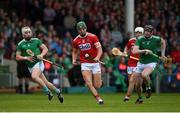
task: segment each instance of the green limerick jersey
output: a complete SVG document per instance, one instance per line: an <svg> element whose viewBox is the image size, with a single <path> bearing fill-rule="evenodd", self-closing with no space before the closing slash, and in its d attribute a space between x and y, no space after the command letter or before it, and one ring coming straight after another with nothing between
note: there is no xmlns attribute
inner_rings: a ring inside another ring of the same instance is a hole
<svg viewBox="0 0 180 113"><path fill-rule="evenodd" d="M153 35L148 39L147 39L143 36L139 37L135 44L135 45L139 46L140 51L141 50L146 49L151 50L155 55L160 47L161 49L161 38L159 36L155 36ZM153 62L157 62L158 60L159 59L153 56L153 55L142 53L141 55L140 53L140 58L139 62L143 64L151 63Z"/></svg>
<svg viewBox="0 0 180 113"><path fill-rule="evenodd" d="M34 54L35 55L39 55L41 53L40 46L42 45L42 41L37 38L32 38L28 41L27 41L24 39L19 42L17 46L17 51L21 52L21 55L24 56L30 56L27 52L27 50L31 50ZM28 67L32 67L38 62L40 61L38 60L36 60L36 61L32 63L33 62L25 61L25 63L26 63Z"/></svg>

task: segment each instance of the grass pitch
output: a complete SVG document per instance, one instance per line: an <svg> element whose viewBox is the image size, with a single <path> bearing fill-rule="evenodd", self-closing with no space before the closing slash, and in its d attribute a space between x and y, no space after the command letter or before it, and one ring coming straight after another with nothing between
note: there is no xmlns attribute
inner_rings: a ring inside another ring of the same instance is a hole
<svg viewBox="0 0 180 113"><path fill-rule="evenodd" d="M2 93L4 94L0 94L0 112L73 112L71 111L80 112L86 112L84 111L93 112L144 112L164 112L162 111L169 112L180 112L180 94L173 94L175 93L169 94L158 94L160 95L155 94L154 93L150 99L145 99L144 97L144 103L142 104L135 104L136 99L136 95L134 94L131 99L128 103L124 103L123 100L125 94L121 94L117 93L113 94L101 94L103 99L104 99L105 103L104 105L98 105L95 100L91 94L64 94L65 99L63 104L60 103L55 94L53 100L49 102L46 95L39 93L31 94L27 95L13 94Z"/></svg>

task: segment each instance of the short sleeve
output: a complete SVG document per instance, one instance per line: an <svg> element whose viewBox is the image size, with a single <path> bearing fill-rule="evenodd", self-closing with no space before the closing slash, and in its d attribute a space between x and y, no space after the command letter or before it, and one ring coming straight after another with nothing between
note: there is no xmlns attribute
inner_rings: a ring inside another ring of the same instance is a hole
<svg viewBox="0 0 180 113"><path fill-rule="evenodd" d="M159 37L158 40L159 43L161 43L161 37Z"/></svg>
<svg viewBox="0 0 180 113"><path fill-rule="evenodd" d="M131 44L129 40L128 43L127 42L126 46L128 50L131 48Z"/></svg>
<svg viewBox="0 0 180 113"><path fill-rule="evenodd" d="M39 47L43 44L41 40L39 38L37 41Z"/></svg>
<svg viewBox="0 0 180 113"><path fill-rule="evenodd" d="M99 42L99 40L97 36L95 35L92 36L92 37L94 44L98 42Z"/></svg>
<svg viewBox="0 0 180 113"><path fill-rule="evenodd" d="M101 46L101 45L97 36L95 35L93 35L92 39L95 47L97 48Z"/></svg>
<svg viewBox="0 0 180 113"><path fill-rule="evenodd" d="M15 50L20 52L21 50L21 46L19 45L15 48L17 49Z"/></svg>
<svg viewBox="0 0 180 113"><path fill-rule="evenodd" d="M137 41L135 43L136 46L140 46L141 40L141 38L137 39Z"/></svg>
<svg viewBox="0 0 180 113"><path fill-rule="evenodd" d="M73 40L72 45L74 48L78 48L78 46L75 40Z"/></svg>

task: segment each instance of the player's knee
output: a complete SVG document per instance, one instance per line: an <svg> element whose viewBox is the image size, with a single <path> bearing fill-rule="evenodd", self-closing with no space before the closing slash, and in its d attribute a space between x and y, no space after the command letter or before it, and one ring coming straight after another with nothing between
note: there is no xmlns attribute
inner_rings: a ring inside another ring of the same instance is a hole
<svg viewBox="0 0 180 113"><path fill-rule="evenodd" d="M102 82L94 84L94 87L97 88L101 88L102 84Z"/></svg>
<svg viewBox="0 0 180 113"><path fill-rule="evenodd" d="M36 80L37 78L37 76L33 76L32 74L32 78L31 76L32 80Z"/></svg>
<svg viewBox="0 0 180 113"><path fill-rule="evenodd" d="M147 74L143 73L142 72L142 77L145 78L147 77Z"/></svg>

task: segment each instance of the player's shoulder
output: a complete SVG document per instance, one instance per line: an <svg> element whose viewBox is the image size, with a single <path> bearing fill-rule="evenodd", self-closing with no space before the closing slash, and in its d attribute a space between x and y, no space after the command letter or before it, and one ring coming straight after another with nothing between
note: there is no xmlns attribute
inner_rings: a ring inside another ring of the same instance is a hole
<svg viewBox="0 0 180 113"><path fill-rule="evenodd" d="M129 41L134 41L138 40L134 37L132 38L130 38Z"/></svg>
<svg viewBox="0 0 180 113"><path fill-rule="evenodd" d="M73 40L73 42L77 41L80 37L80 35L76 36Z"/></svg>
<svg viewBox="0 0 180 113"><path fill-rule="evenodd" d="M153 40L154 39L158 39L159 41L160 37L161 36L158 36L152 35Z"/></svg>
<svg viewBox="0 0 180 113"><path fill-rule="evenodd" d="M146 38L144 36L140 36L136 39L139 40L144 40Z"/></svg>
<svg viewBox="0 0 180 113"><path fill-rule="evenodd" d="M31 40L40 40L40 39L36 37L32 37L34 38L31 38Z"/></svg>
<svg viewBox="0 0 180 113"><path fill-rule="evenodd" d="M87 31L87 36L93 37L97 37L95 34L88 32Z"/></svg>
<svg viewBox="0 0 180 113"><path fill-rule="evenodd" d="M18 43L18 47L19 46L25 42L25 39L23 39Z"/></svg>
<svg viewBox="0 0 180 113"><path fill-rule="evenodd" d="M145 37L143 36L139 36L138 39L145 39Z"/></svg>

